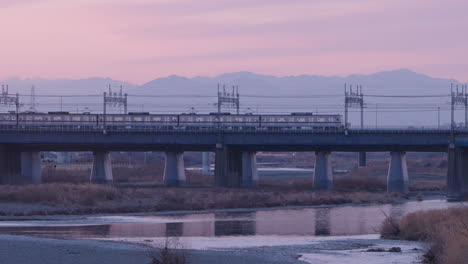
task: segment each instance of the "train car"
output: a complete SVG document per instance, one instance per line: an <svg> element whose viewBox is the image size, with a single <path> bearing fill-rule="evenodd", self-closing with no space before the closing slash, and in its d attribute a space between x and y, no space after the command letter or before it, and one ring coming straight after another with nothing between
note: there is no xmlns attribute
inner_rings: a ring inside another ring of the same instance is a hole
<svg viewBox="0 0 468 264"><path fill-rule="evenodd" d="M247 115L215 114L211 113L206 115L202 114L192 115L179 115L179 126L182 127L193 130L203 130L207 129L220 128L228 130L252 130L259 126L259 116Z"/></svg>
<svg viewBox="0 0 468 264"><path fill-rule="evenodd" d="M173 129L178 126L178 115L162 114L152 114L140 112L141 113L117 114L98 115L98 120L99 126L104 126L105 123L106 128L111 129L123 130L124 129L164 129L169 130Z"/></svg>
<svg viewBox="0 0 468 264"><path fill-rule="evenodd" d="M290 115L261 115L261 128L264 128L264 130L304 130L325 131L341 129L343 128L341 117L340 115L323 115L303 114L293 113Z"/></svg>
<svg viewBox="0 0 468 264"><path fill-rule="evenodd" d="M327 131L335 131L343 128L341 115L317 115L310 113L292 113L289 115L256 115L248 114L240 115L220 113L198 114L182 114L178 115L166 114L152 114L145 112L135 112L127 114L91 114L87 113L75 114L66 112L32 113L17 113L0 113L0 125L5 126L10 126L14 125L23 128L29 127L42 128L48 128L81 129L85 128L94 129L123 130L139 129L150 130L207 130L218 129L238 131L294 131L298 130Z"/></svg>
<svg viewBox="0 0 468 264"><path fill-rule="evenodd" d="M96 115L82 114L71 114L67 112L50 112L48 113L20 113L17 115L18 119L18 123L17 124L21 127L30 127L49 128L53 127L54 128L73 129L92 128L96 127L98 124Z"/></svg>

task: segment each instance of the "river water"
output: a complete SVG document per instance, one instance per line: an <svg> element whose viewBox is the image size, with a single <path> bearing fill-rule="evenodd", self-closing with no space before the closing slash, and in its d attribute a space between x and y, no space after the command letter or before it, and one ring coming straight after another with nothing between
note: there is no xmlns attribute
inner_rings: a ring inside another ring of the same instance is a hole
<svg viewBox="0 0 468 264"><path fill-rule="evenodd" d="M62 217L55 217L24 220L25 219L0 221L0 233L36 235L40 236L66 238L130 238L185 237L262 236L343 236L377 234L385 215L399 217L411 212L422 210L444 208L460 205L456 203L449 203L444 200L427 200L422 202L414 201L399 204L369 205L353 205L301 208L280 209L238 210L223 210L214 212L158 214L117 215Z"/></svg>

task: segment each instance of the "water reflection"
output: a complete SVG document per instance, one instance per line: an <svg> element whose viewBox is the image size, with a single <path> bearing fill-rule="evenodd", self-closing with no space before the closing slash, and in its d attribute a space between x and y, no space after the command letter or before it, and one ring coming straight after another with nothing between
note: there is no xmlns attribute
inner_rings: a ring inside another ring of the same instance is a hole
<svg viewBox="0 0 468 264"><path fill-rule="evenodd" d="M72 220L52 221L35 221L1 222L0 232L5 233L36 235L54 237L85 238L114 237L155 237L178 236L201 237L226 236L277 235L315 235L319 236L338 235L353 235L377 233L380 226L386 215L394 217L400 217L410 212L427 209L444 208L458 204L451 204L439 201L412 202L394 205L356 206L324 207L316 208L238 212L177 215L167 216L131 216L93 217L79 223ZM26 222L32 226L19 226Z"/></svg>
<svg viewBox="0 0 468 264"><path fill-rule="evenodd" d="M315 228L315 235L318 236L325 236L330 235L330 209L328 208L318 208L317 210L316 208Z"/></svg>
<svg viewBox="0 0 468 264"><path fill-rule="evenodd" d="M215 226L214 224L215 232L215 236L221 236L244 235L255 235L255 224L256 226L255 219L256 219L255 212L243 212L241 213L236 213L234 218L232 214L221 213L223 214L215 214Z"/></svg>

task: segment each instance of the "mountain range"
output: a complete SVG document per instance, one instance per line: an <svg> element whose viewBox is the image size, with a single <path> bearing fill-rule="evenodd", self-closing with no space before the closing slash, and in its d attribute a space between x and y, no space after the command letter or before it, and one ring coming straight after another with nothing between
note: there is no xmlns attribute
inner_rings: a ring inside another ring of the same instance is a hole
<svg viewBox="0 0 468 264"><path fill-rule="evenodd" d="M10 93L21 93L25 107L31 103L31 87L35 86L36 108L42 111L59 108L69 111L79 111L84 107L99 112L102 108L102 97L98 96L104 92L110 84L115 92L123 85L124 92L129 94L129 110L168 113L193 111L200 112L215 111L217 88L218 84L225 85L230 92L233 85L238 86L241 100L241 112L277 113L282 112L307 111L322 113L342 112L344 97L344 84L361 85L364 95L448 95L450 91L450 84L461 85L457 80L432 77L405 69L391 70L366 75L356 74L343 77L336 76L300 75L279 77L246 72L225 73L214 77L194 77L190 78L174 75L155 79L141 85L137 85L108 78L95 77L84 79L63 79L57 80L12 78L0 81L0 84L8 84ZM367 121L370 115L378 114L376 121L382 119L384 124L391 124L407 106L418 105L420 113L431 112L431 119L423 118L426 114L410 114L409 121L403 123L426 123L434 125L434 111L440 106L443 113L447 111L448 96L442 97L416 98L372 97L365 97L367 124L376 123ZM41 97L45 95L98 95L87 97L66 97L58 99L54 97ZM446 112L440 122L447 122ZM410 107L406 114L412 111Z"/></svg>

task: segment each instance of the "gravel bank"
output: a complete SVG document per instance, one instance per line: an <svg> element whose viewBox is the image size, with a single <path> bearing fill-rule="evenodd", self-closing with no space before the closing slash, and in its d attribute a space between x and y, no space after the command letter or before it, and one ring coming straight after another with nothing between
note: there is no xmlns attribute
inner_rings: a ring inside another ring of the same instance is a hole
<svg viewBox="0 0 468 264"><path fill-rule="evenodd" d="M186 249L189 263L218 264L222 263L231 264L251 264L268 263L272 264L325 263L343 263L344 259L359 261L351 263L362 263L367 259L381 259L395 263L411 263L417 260L423 252L424 244L420 243L404 241L388 241L380 239L375 235L346 237L311 237L307 244L275 246L257 246L230 248L220 239L219 247L202 250ZM136 263L150 263L151 249L145 245L88 240L70 240L4 235L0 235L0 263L12 263L35 264L40 263L55 264L72 263L111 264ZM365 252L370 248L382 248L387 249L396 246L401 247L402 252L398 253L378 252Z"/></svg>

